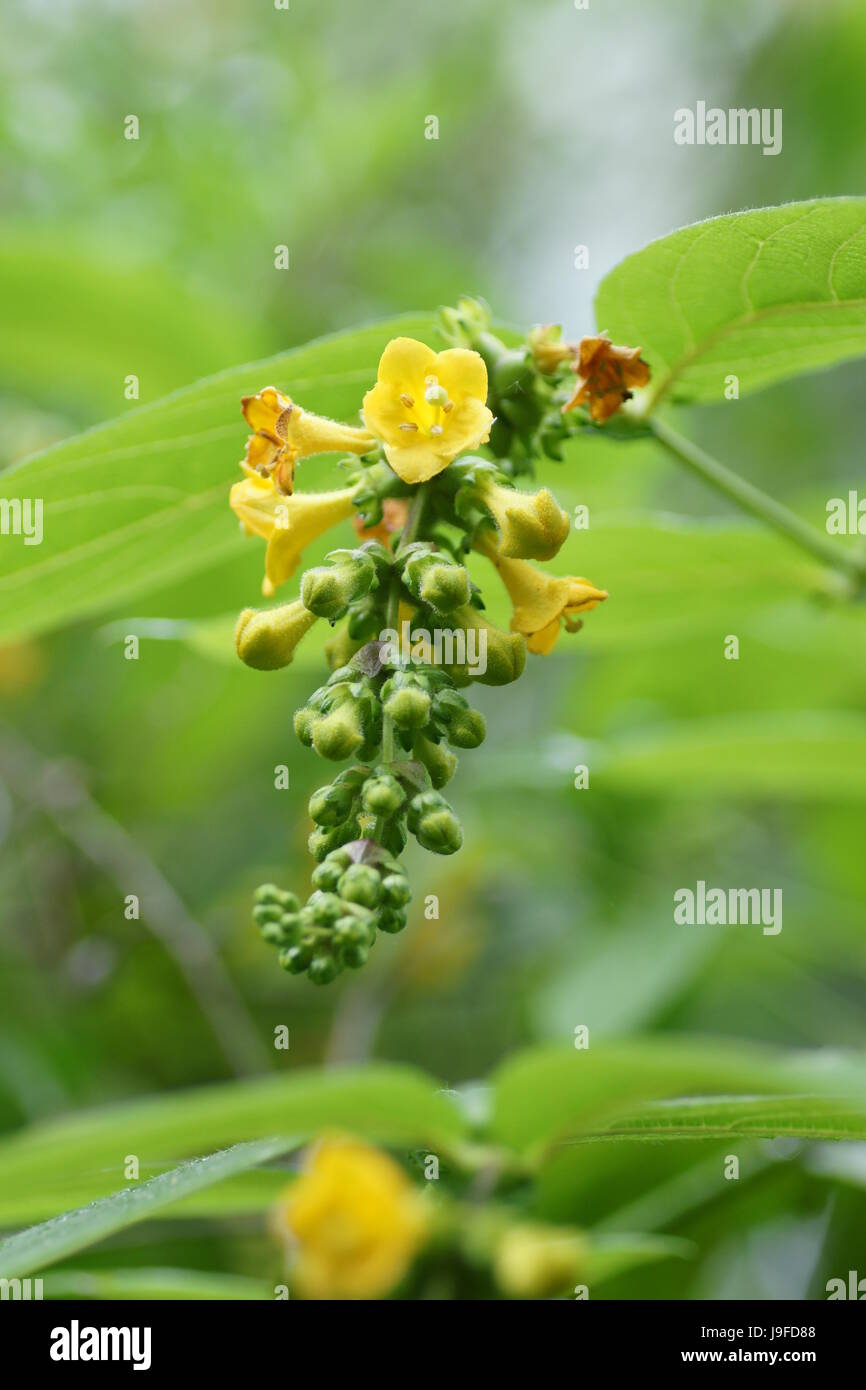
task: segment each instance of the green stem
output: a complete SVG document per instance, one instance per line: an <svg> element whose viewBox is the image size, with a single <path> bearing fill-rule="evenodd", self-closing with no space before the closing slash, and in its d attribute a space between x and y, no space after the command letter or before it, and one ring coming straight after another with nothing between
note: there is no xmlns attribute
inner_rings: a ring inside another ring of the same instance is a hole
<svg viewBox="0 0 866 1390"><path fill-rule="evenodd" d="M690 440L680 435L659 418L652 418L647 423L660 444L695 473L727 498L827 565L844 572L856 581L858 588L866 584L866 559L836 545L778 501L735 474Z"/></svg>

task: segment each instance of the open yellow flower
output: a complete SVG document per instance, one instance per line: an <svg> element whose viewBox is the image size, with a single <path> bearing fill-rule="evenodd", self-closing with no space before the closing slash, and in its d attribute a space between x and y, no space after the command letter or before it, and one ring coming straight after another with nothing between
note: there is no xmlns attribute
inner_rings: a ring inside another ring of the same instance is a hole
<svg viewBox="0 0 866 1390"><path fill-rule="evenodd" d="M499 532L499 553L509 557L548 560L554 557L568 535L570 524L568 514L561 509L547 488L535 493L526 493L499 484L484 477L478 485L479 498L490 512Z"/></svg>
<svg viewBox="0 0 866 1390"><path fill-rule="evenodd" d="M352 1138L330 1138L319 1144L305 1173L287 1191L277 1211L278 1229L292 1241L295 1256L294 1273L300 1293L311 1299L366 1299L386 1296L403 1277L426 1234L429 1225L422 1199L398 1165L383 1152Z"/></svg>
<svg viewBox="0 0 866 1390"><path fill-rule="evenodd" d="M496 566L514 606L510 628L524 635L529 652L546 655L554 648L563 624L568 632L578 631L582 624L581 615L589 611L607 598L607 592L599 589L582 577L557 577L548 575L523 560L505 558L491 547L483 546L484 551Z"/></svg>
<svg viewBox="0 0 866 1390"><path fill-rule="evenodd" d="M405 336L391 340L380 358L376 385L364 396L363 417L368 428L384 442L387 461L405 484L419 484L442 472L458 455L487 441L494 418L486 403L488 385L486 365L479 354L469 349L455 348L436 353L423 343Z"/></svg>
<svg viewBox="0 0 866 1390"><path fill-rule="evenodd" d="M273 479L278 490L286 494L292 493L296 463L301 459L325 452L349 452L360 456L368 452L375 446L375 440L367 430L345 425L305 410L273 387L264 388L255 395L242 398L242 413L254 432L248 440L243 465L247 472Z"/></svg>
<svg viewBox="0 0 866 1390"><path fill-rule="evenodd" d="M283 495L271 479L252 474L233 485L230 495L230 505L240 519L247 534L255 534L266 540L265 575L262 586L263 593L268 597L295 572L306 546L353 513L353 498L358 486L329 492Z"/></svg>

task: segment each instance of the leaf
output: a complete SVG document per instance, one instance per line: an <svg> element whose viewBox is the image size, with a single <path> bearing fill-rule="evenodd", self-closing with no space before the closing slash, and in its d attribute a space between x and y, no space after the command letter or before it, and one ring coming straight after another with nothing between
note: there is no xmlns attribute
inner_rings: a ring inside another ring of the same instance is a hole
<svg viewBox="0 0 866 1390"><path fill-rule="evenodd" d="M181 1198L285 1152L298 1144L296 1140L271 1138L253 1143L244 1144L194 1160L134 1187L130 1187L9 1237L0 1243L0 1277L21 1277L93 1244L116 1232L152 1216Z"/></svg>
<svg viewBox="0 0 866 1390"><path fill-rule="evenodd" d="M717 1101L688 1098L678 1101L658 1103L636 1113L624 1116L592 1137L604 1139L716 1139L734 1135L755 1138L791 1137L818 1140L866 1140L866 1105L846 1105L828 1097L808 1096L772 1096L724 1098Z"/></svg>
<svg viewBox="0 0 866 1390"><path fill-rule="evenodd" d="M239 398L273 382L312 410L346 420L357 417L364 390L374 381L380 352L391 337L404 332L441 347L435 317L414 315L328 337L270 359L233 368L58 445L8 470L3 476L3 496L8 499L42 499L44 539L40 545L24 545L24 537L14 536L0 548L0 640L41 632L111 606L236 556L244 542L227 502L230 485L240 476L238 466L248 429L240 416ZM325 465L318 459L304 461L301 486L319 488Z"/></svg>
<svg viewBox="0 0 866 1390"><path fill-rule="evenodd" d="M594 1235L588 1253L581 1280L591 1291L595 1285L645 1264L672 1258L688 1259L696 1253L696 1247L689 1241L677 1238L646 1235L616 1235L605 1236Z"/></svg>
<svg viewBox="0 0 866 1390"><path fill-rule="evenodd" d="M523 1153L539 1157L547 1145L573 1138L599 1135L648 1102L697 1095L769 1094L775 1104L781 1092L843 1097L835 1122L842 1124L866 1106L866 1072L860 1062L842 1056L790 1057L771 1051L728 1042L692 1037L601 1042L583 1050L559 1046L534 1049L519 1055L503 1065L494 1082L492 1137Z"/></svg>
<svg viewBox="0 0 866 1390"><path fill-rule="evenodd" d="M407 1067L374 1066L325 1072L311 1071L213 1086L156 1097L37 1124L0 1142L0 1225L16 1225L33 1218L34 1210L50 1215L114 1190L127 1154L135 1153L143 1170L179 1160L185 1156L271 1135L276 1131L312 1137L324 1129L338 1128L381 1143L444 1145L461 1135L466 1124L450 1098L439 1091L433 1081Z"/></svg>
<svg viewBox="0 0 866 1390"><path fill-rule="evenodd" d="M640 346L653 372L646 407L647 411L669 396L677 400L722 400L726 375L737 375L740 394L866 353L866 199L833 197L717 217L674 232L625 259L602 281L596 300L596 321L617 342Z"/></svg>
<svg viewBox="0 0 866 1390"><path fill-rule="evenodd" d="M49 1299L77 1300L86 1299L110 1300L234 1301L273 1300L274 1289L262 1281L241 1275L192 1269L157 1268L77 1269L53 1269L44 1279L44 1298Z"/></svg>

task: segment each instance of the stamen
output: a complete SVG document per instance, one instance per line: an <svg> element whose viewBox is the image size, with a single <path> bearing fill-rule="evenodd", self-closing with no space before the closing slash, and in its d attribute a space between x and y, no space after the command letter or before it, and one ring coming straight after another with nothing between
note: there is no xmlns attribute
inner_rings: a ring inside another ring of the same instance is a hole
<svg viewBox="0 0 866 1390"><path fill-rule="evenodd" d="M411 432L417 432L418 428L417 424L413 422L402 422L399 426L400 430Z"/></svg>
<svg viewBox="0 0 866 1390"><path fill-rule="evenodd" d="M436 435L438 436L443 434L443 428L441 424L433 424L430 428L429 433L432 435Z"/></svg>
<svg viewBox="0 0 866 1390"><path fill-rule="evenodd" d="M447 414L453 409L454 403L449 398L443 405L443 411Z"/></svg>
<svg viewBox="0 0 866 1390"><path fill-rule="evenodd" d="M407 393L403 393L400 398L402 402L407 409L411 409L414 405L414 399Z"/></svg>

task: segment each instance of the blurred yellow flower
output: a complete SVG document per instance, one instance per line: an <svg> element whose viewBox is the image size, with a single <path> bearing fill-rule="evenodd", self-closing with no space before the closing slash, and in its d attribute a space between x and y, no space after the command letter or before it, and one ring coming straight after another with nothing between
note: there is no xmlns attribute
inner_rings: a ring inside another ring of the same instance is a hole
<svg viewBox="0 0 866 1390"><path fill-rule="evenodd" d="M410 485L424 482L441 472L460 454L487 441L494 418L486 403L488 385L486 364L477 352L459 347L437 353L419 341L404 336L390 340L380 359L376 385L364 396L363 415L367 427L384 442L387 461L402 480Z"/></svg>
<svg viewBox="0 0 866 1390"><path fill-rule="evenodd" d="M278 1228L292 1241L295 1277L299 1291L310 1299L364 1299L384 1297L401 1281L427 1233L428 1221L422 1198L396 1163L386 1154L356 1139L335 1137L319 1143L305 1172L285 1193L277 1212Z"/></svg>
<svg viewBox="0 0 866 1390"><path fill-rule="evenodd" d="M277 587L292 575L300 562L303 551L315 539L352 514L356 487L321 493L298 493L288 496L282 494L271 479L252 474L233 485L230 496L230 505L240 519L247 534L255 534L266 540L265 573L262 590L266 596L272 595Z"/></svg>
<svg viewBox="0 0 866 1390"><path fill-rule="evenodd" d="M248 472L272 479L277 489L284 494L290 494L293 489L295 466L298 460L324 452L348 452L362 456L374 447L375 441L367 430L345 425L306 411L270 385L254 395L242 398L242 413L254 432L247 441L245 458L242 465Z"/></svg>
<svg viewBox="0 0 866 1390"><path fill-rule="evenodd" d="M513 1226L503 1235L496 1254L495 1271L497 1282L505 1293L515 1298L532 1299L551 1297L564 1292L579 1275L585 1260L586 1248L580 1233L571 1228L559 1228L527 1223Z"/></svg>
<svg viewBox="0 0 866 1390"><path fill-rule="evenodd" d="M536 493L526 493L504 486L484 476L478 486L480 499L490 512L499 532L498 547L501 555L516 558L548 560L554 557L568 535L570 524L568 515L558 505L549 490L543 489Z"/></svg>
<svg viewBox="0 0 866 1390"><path fill-rule="evenodd" d="M607 592L596 588L590 581L581 577L557 577L546 574L525 561L503 557L492 548L484 546L484 550L497 569L514 606L514 610L510 625L512 631L524 634L529 652L546 655L552 650L560 634L562 624L571 633L582 627L581 615L589 611L607 598Z"/></svg>

